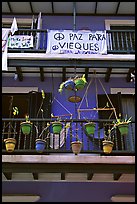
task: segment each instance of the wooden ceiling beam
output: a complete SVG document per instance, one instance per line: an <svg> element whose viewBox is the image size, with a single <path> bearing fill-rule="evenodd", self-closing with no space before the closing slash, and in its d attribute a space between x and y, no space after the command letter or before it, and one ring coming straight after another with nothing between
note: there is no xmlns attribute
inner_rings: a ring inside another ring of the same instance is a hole
<svg viewBox="0 0 137 204"><path fill-rule="evenodd" d="M7 180L11 180L12 178L12 173L10 172L3 172L3 173Z"/></svg>
<svg viewBox="0 0 137 204"><path fill-rule="evenodd" d="M40 77L41 81L44 81L44 72L43 67L40 67Z"/></svg>
<svg viewBox="0 0 137 204"><path fill-rule="evenodd" d="M112 70L112 68L107 68L106 74L105 77L105 82L109 82L110 77Z"/></svg>
<svg viewBox="0 0 137 204"><path fill-rule="evenodd" d="M16 73L18 76L19 81L23 81L23 75L21 67L16 67Z"/></svg>
<svg viewBox="0 0 137 204"><path fill-rule="evenodd" d="M87 68L89 67L85 68L85 76L87 83L88 81L89 68Z"/></svg>
<svg viewBox="0 0 137 204"><path fill-rule="evenodd" d="M122 174L120 173L114 173L113 176L114 181L115 180L119 180L119 178L120 178Z"/></svg>
<svg viewBox="0 0 137 204"><path fill-rule="evenodd" d="M129 82L131 81L131 73L133 73L135 69L133 68L134 69L129 69L127 74L126 81Z"/></svg>
<svg viewBox="0 0 137 204"><path fill-rule="evenodd" d="M66 68L64 66L62 69L62 82L66 81Z"/></svg>
<svg viewBox="0 0 137 204"><path fill-rule="evenodd" d="M34 180L38 180L38 173L32 173L33 175Z"/></svg>

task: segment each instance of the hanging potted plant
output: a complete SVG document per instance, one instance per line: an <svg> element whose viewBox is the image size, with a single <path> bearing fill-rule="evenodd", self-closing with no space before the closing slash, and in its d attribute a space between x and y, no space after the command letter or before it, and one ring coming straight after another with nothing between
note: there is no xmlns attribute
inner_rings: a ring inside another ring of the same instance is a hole
<svg viewBox="0 0 137 204"><path fill-rule="evenodd" d="M8 133L8 138L4 139L5 145L6 147L6 151L9 152L13 152L15 148L16 142L16 141L15 137L10 137L11 133L11 132ZM16 114L17 116L19 112L17 107L13 107L13 118ZM9 122L9 131L11 131L11 128L13 128L11 122ZM15 133L13 132L13 134L17 134Z"/></svg>
<svg viewBox="0 0 137 204"><path fill-rule="evenodd" d="M78 155L80 152L82 148L82 143L79 138L78 135L78 133L76 133L76 136L72 135L73 138L75 138L75 141L72 141L71 144L72 152L76 155ZM76 129L77 129L77 128L76 127ZM72 134L72 133L71 132L71 134Z"/></svg>
<svg viewBox="0 0 137 204"><path fill-rule="evenodd" d="M82 142L80 140L76 140L76 141L71 142L71 147L74 154L77 155L80 153L82 146Z"/></svg>
<svg viewBox="0 0 137 204"><path fill-rule="evenodd" d="M103 146L103 152L107 154L110 154L112 151L114 144L114 135L112 139L111 137L111 131L112 131L114 127L110 130L109 128L108 133L108 135L105 134L104 139L102 142Z"/></svg>
<svg viewBox="0 0 137 204"><path fill-rule="evenodd" d="M20 124L22 132L24 135L29 135L32 129L32 125L33 125L31 121L30 123L29 116L30 115L26 115L25 117L26 121L25 122L21 122Z"/></svg>
<svg viewBox="0 0 137 204"><path fill-rule="evenodd" d="M35 146L36 150L38 153L42 153L44 150L46 145L46 141L49 137L48 138L49 133L48 133L46 138L44 138L42 137L45 130L46 132L50 126L49 122L47 125L47 127L45 127L42 131L40 135L38 135L38 129L36 125L34 125L36 129L37 135L37 139L35 141Z"/></svg>
<svg viewBox="0 0 137 204"><path fill-rule="evenodd" d="M82 77L76 76L75 77L73 80L74 80L75 84L76 91L77 90L82 90L85 86L85 85L87 82L85 76L85 74L83 74Z"/></svg>
<svg viewBox="0 0 137 204"><path fill-rule="evenodd" d="M61 83L58 90L60 94L61 92L62 94L63 88L64 88L68 90L73 90L75 88L75 84L73 79L71 78L70 78L64 82Z"/></svg>
<svg viewBox="0 0 137 204"><path fill-rule="evenodd" d="M56 134L60 134L61 131L63 127L63 125L60 121L60 117L56 117L58 118L54 121L52 123L51 121L53 133Z"/></svg>
<svg viewBox="0 0 137 204"><path fill-rule="evenodd" d="M93 122L88 122L84 124L84 129L86 134L89 135L93 135L95 131L96 124Z"/></svg>
<svg viewBox="0 0 137 204"><path fill-rule="evenodd" d="M46 127L43 127L45 128L41 131L40 135L39 133L38 126L34 124L34 126L36 130L36 137L35 144L35 148L38 153L42 153L44 150L46 145L46 141L49 137L48 138L49 133L45 133L47 134L46 138L44 138L44 132L47 131L51 124L49 123L48 122ZM45 94L43 90L41 90L42 100L36 116L37 118L41 112L41 114L43 119L44 119L43 114L43 110L42 108L45 97Z"/></svg>
<svg viewBox="0 0 137 204"><path fill-rule="evenodd" d="M131 116L128 120L127 115L126 113L126 118L124 119L117 118L116 122L113 122L115 127L119 127L118 128L120 132L121 136L127 136L129 127L129 123L131 122L131 118L132 118Z"/></svg>

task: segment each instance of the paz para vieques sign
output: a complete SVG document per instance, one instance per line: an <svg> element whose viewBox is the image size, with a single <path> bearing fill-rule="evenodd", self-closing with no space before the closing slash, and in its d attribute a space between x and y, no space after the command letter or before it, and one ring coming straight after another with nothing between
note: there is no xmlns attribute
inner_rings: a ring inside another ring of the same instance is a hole
<svg viewBox="0 0 137 204"><path fill-rule="evenodd" d="M47 49L46 53L55 54L107 54L107 48L106 35L106 31L82 31L62 30L48 30L47 45Z"/></svg>

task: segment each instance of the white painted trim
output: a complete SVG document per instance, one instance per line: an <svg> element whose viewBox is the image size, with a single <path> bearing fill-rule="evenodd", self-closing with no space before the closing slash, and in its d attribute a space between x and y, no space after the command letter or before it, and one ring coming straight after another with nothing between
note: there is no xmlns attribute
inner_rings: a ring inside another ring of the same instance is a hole
<svg viewBox="0 0 137 204"><path fill-rule="evenodd" d="M110 26L113 25L117 25L121 26L124 25L135 26L135 20L107 20L106 18L105 23L105 28L106 30L110 30Z"/></svg>
<svg viewBox="0 0 137 204"><path fill-rule="evenodd" d="M38 91L38 87L2 87L2 93L27 93L31 91Z"/></svg>
<svg viewBox="0 0 137 204"><path fill-rule="evenodd" d="M113 164L135 164L135 156L101 156L83 155L77 155L76 157L73 155L66 155L59 154L55 155L17 155L2 155L2 162L17 163L34 163L32 162L41 163L88 163L93 164L97 163Z"/></svg>
<svg viewBox="0 0 137 204"><path fill-rule="evenodd" d="M111 94L118 94L116 93L121 92L121 94L135 94L135 88L111 88L110 91L111 89Z"/></svg>
<svg viewBox="0 0 137 204"><path fill-rule="evenodd" d="M62 60L66 59L74 59L91 60L124 60L126 61L135 60L135 55L133 54L128 54L124 55L120 54L110 54L106 55L96 54L85 54L87 55L79 54L54 54L38 53L8 53L8 59L18 59L35 60L44 60L53 59L54 60L58 59Z"/></svg>

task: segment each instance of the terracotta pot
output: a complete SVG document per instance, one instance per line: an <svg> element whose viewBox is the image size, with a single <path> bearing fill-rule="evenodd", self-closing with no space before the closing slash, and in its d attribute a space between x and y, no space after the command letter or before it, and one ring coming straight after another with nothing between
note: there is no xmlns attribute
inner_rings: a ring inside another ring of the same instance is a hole
<svg viewBox="0 0 137 204"><path fill-rule="evenodd" d="M23 122L19 125L21 126L22 133L26 135L29 135L31 131L32 127L32 123L30 122Z"/></svg>
<svg viewBox="0 0 137 204"><path fill-rule="evenodd" d="M8 139L4 139L5 144L6 148L6 151L11 152L13 152L15 148L16 143L16 139L12 138L6 138Z"/></svg>
<svg viewBox="0 0 137 204"><path fill-rule="evenodd" d="M126 123L122 123L118 125L117 125L120 132L121 136L126 136L128 133L128 123L124 122Z"/></svg>
<svg viewBox="0 0 137 204"><path fill-rule="evenodd" d="M87 134L88 135L93 135L95 131L95 128L96 124L92 122L88 122L90 123L86 123L84 126L86 135Z"/></svg>
<svg viewBox="0 0 137 204"><path fill-rule="evenodd" d="M114 143L112 141L104 140L103 143L103 149L104 153L108 154L112 152L113 147Z"/></svg>
<svg viewBox="0 0 137 204"><path fill-rule="evenodd" d="M82 146L82 142L80 141L73 141L75 142L71 142L71 145L73 153L76 155L80 153Z"/></svg>
<svg viewBox="0 0 137 204"><path fill-rule="evenodd" d="M43 152L45 148L46 142L45 140L38 138L40 139L36 139L35 142L35 147L37 152L42 153Z"/></svg>
<svg viewBox="0 0 137 204"><path fill-rule="evenodd" d="M52 127L54 135L55 134L60 134L61 130L62 130L63 124L61 122L57 121L53 122L52 123Z"/></svg>

